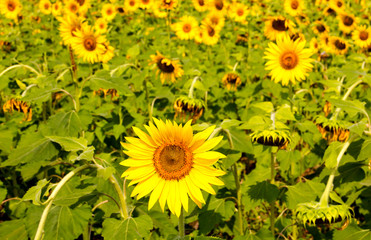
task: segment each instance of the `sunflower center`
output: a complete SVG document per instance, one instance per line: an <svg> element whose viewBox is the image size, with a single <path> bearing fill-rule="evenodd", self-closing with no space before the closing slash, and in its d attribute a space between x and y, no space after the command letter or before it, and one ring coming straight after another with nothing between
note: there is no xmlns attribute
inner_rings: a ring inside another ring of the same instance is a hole
<svg viewBox="0 0 371 240"><path fill-rule="evenodd" d="M235 84L237 82L238 76L238 75L231 73L229 75L228 73L228 78L227 79L228 83L233 84Z"/></svg>
<svg viewBox="0 0 371 240"><path fill-rule="evenodd" d="M192 28L191 25L187 23L188 24L184 24L183 27L183 31L186 33L190 32Z"/></svg>
<svg viewBox="0 0 371 240"><path fill-rule="evenodd" d="M44 9L46 9L46 10L50 8L48 7L50 7L48 3L47 3L45 4L44 5Z"/></svg>
<svg viewBox="0 0 371 240"><path fill-rule="evenodd" d="M130 1L129 4L131 6L135 6L135 1Z"/></svg>
<svg viewBox="0 0 371 240"><path fill-rule="evenodd" d="M368 39L369 35L367 31L361 31L359 35L360 40L365 41Z"/></svg>
<svg viewBox="0 0 371 240"><path fill-rule="evenodd" d="M107 15L111 15L113 13L112 9L108 9L106 12Z"/></svg>
<svg viewBox="0 0 371 240"><path fill-rule="evenodd" d="M220 10L219 11L223 9L224 5L222 0L215 0L215 5L216 9Z"/></svg>
<svg viewBox="0 0 371 240"><path fill-rule="evenodd" d="M215 35L215 31L214 28L213 28L209 26L208 25L207 31L209 36L212 37Z"/></svg>
<svg viewBox="0 0 371 240"><path fill-rule="evenodd" d="M204 6L205 5L204 0L198 0L198 3L200 6Z"/></svg>
<svg viewBox="0 0 371 240"><path fill-rule="evenodd" d="M343 3L341 1L337 1L337 5L340 9L342 7Z"/></svg>
<svg viewBox="0 0 371 240"><path fill-rule="evenodd" d="M351 26L352 25L354 21L352 17L348 16L345 16L343 19L343 21L344 25L349 26Z"/></svg>
<svg viewBox="0 0 371 240"><path fill-rule="evenodd" d="M291 8L295 10L299 7L299 2L297 0L293 0L291 3Z"/></svg>
<svg viewBox="0 0 371 240"><path fill-rule="evenodd" d="M73 12L76 12L77 10L77 6L73 4L73 5L70 6L70 10Z"/></svg>
<svg viewBox="0 0 371 240"><path fill-rule="evenodd" d="M334 44L335 45L337 49L344 50L346 48L346 44L343 42L339 40L336 40Z"/></svg>
<svg viewBox="0 0 371 240"><path fill-rule="evenodd" d="M105 28L105 24L102 23L99 25L100 29L104 29Z"/></svg>
<svg viewBox="0 0 371 240"><path fill-rule="evenodd" d="M16 7L16 6L13 2L9 2L7 6L8 10L10 11L14 11Z"/></svg>
<svg viewBox="0 0 371 240"><path fill-rule="evenodd" d="M85 0L76 0L77 3L81 6L83 6L85 2Z"/></svg>
<svg viewBox="0 0 371 240"><path fill-rule="evenodd" d="M280 59L280 63L281 67L287 70L291 70L291 69L295 68L298 63L298 56L293 52L285 52L281 57Z"/></svg>
<svg viewBox="0 0 371 240"><path fill-rule="evenodd" d="M95 39L90 37L91 38L86 38L84 41L84 46L86 50L91 51L95 50L96 48L96 43Z"/></svg>
<svg viewBox="0 0 371 240"><path fill-rule="evenodd" d="M327 29L323 26L325 25L319 24L321 25L317 25L317 27L316 27L319 33L320 32L321 33L325 31Z"/></svg>
<svg viewBox="0 0 371 240"><path fill-rule="evenodd" d="M119 13L123 14L125 11L123 7L118 7L117 10Z"/></svg>
<svg viewBox="0 0 371 240"><path fill-rule="evenodd" d="M243 9L238 9L237 12L238 17L239 16L243 16L244 12Z"/></svg>
<svg viewBox="0 0 371 240"><path fill-rule="evenodd" d="M148 4L149 2L149 0L142 0L143 5L144 4Z"/></svg>
<svg viewBox="0 0 371 240"><path fill-rule="evenodd" d="M173 73L175 69L173 65L173 64L162 63L162 60L164 59L160 59L157 63L158 68L163 72L168 73Z"/></svg>
<svg viewBox="0 0 371 240"><path fill-rule="evenodd" d="M278 31L284 31L288 30L288 28L285 23L287 21L278 19L277 20L273 20L272 25L273 28Z"/></svg>
<svg viewBox="0 0 371 240"><path fill-rule="evenodd" d="M171 145L164 145L160 147L155 151L154 158L154 166L157 172L163 179L170 180L177 180L181 179L187 175L188 175L192 167L193 161L192 153L182 145L180 144L175 144Z"/></svg>

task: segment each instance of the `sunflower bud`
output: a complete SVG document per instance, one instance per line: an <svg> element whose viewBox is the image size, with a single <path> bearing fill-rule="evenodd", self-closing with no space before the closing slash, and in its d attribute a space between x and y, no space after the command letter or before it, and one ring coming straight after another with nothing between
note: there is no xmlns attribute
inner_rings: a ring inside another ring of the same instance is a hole
<svg viewBox="0 0 371 240"><path fill-rule="evenodd" d="M280 148L281 149L286 149L287 145L291 142L291 139L287 131L279 130L264 130L260 131L256 131L251 135L252 141L263 145L270 146L276 146Z"/></svg>
<svg viewBox="0 0 371 240"><path fill-rule="evenodd" d="M178 98L177 98L174 103L174 108L176 112L175 115L175 119L178 115L181 120L186 120L186 116L189 115L189 119L193 119L192 120L193 123L202 116L203 113L205 109L205 105L203 101L198 99L190 98L186 96L182 96Z"/></svg>

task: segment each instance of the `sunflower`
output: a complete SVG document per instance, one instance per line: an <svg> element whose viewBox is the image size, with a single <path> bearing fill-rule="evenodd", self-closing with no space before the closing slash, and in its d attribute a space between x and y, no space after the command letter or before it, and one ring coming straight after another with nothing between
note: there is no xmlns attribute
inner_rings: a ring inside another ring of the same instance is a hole
<svg viewBox="0 0 371 240"><path fill-rule="evenodd" d="M71 14L77 15L78 14L80 5L74 0L69 0L65 2L65 5L63 9L64 9L66 15Z"/></svg>
<svg viewBox="0 0 371 240"><path fill-rule="evenodd" d="M71 45L73 49L77 56L83 58L84 61L92 63L99 61L100 55L104 53L106 49L104 45L105 41L105 37L104 37L99 34L94 32L91 26L85 23L80 27L82 28L77 30L73 33L77 36L74 37Z"/></svg>
<svg viewBox="0 0 371 240"><path fill-rule="evenodd" d="M301 14L302 13L304 8L305 8L303 0L285 0L284 7L285 11L292 16L296 16Z"/></svg>
<svg viewBox="0 0 371 240"><path fill-rule="evenodd" d="M179 63L179 60L171 60L165 57L160 53L157 50L156 55L152 55L150 56L152 61L151 60L150 64L156 64L156 65L158 69L156 75L160 72L160 79L163 85L165 81L167 81L175 82L176 78L180 78L184 73L184 72Z"/></svg>
<svg viewBox="0 0 371 240"><path fill-rule="evenodd" d="M166 9L161 8L161 6L162 2L160 1L155 1L155 2L152 7L152 10L155 17L160 18L166 18L168 15L168 11L171 11Z"/></svg>
<svg viewBox="0 0 371 240"><path fill-rule="evenodd" d="M107 32L107 22L106 20L102 18L98 18L95 22L94 27L96 32L100 34Z"/></svg>
<svg viewBox="0 0 371 240"><path fill-rule="evenodd" d="M226 1L222 0L207 0L206 5L207 5L209 10L214 11L220 12L221 13L224 15L226 13L228 6Z"/></svg>
<svg viewBox="0 0 371 240"><path fill-rule="evenodd" d="M12 113L14 110L19 112L23 112L24 116L23 121L31 121L32 119L32 110L28 105L27 103L19 100L13 99L9 99L3 106L3 111L6 112Z"/></svg>
<svg viewBox="0 0 371 240"><path fill-rule="evenodd" d="M350 33L356 26L359 21L360 20L353 15L351 14L340 14L339 16L338 14L339 25L339 29L345 33Z"/></svg>
<svg viewBox="0 0 371 240"><path fill-rule="evenodd" d="M276 146L280 148L281 149L285 149L287 146L291 141L291 139L288 131L280 130L274 130L270 129L268 130L263 130L255 131L252 135L251 133L251 138L252 142L254 142L267 146Z"/></svg>
<svg viewBox="0 0 371 240"><path fill-rule="evenodd" d="M231 72L233 73L228 73L223 76L222 81L223 85L228 89L226 90L236 91L238 86L241 85L241 79L238 74Z"/></svg>
<svg viewBox="0 0 371 240"><path fill-rule="evenodd" d="M207 0L192 0L194 6L197 11L202 12L206 11L208 8L208 6L207 6L205 1Z"/></svg>
<svg viewBox="0 0 371 240"><path fill-rule="evenodd" d="M315 123L322 136L323 139L325 139L329 142L337 141L344 142L348 140L350 132L347 128L345 122L340 121L336 120L327 119L327 118L322 116L318 116L315 120Z"/></svg>
<svg viewBox="0 0 371 240"><path fill-rule="evenodd" d="M81 15L85 15L91 6L91 0L74 0L78 3L79 7L79 12Z"/></svg>
<svg viewBox="0 0 371 240"><path fill-rule="evenodd" d="M248 7L245 5L241 3L236 2L232 4L231 4L229 8L229 13L232 19L234 19L236 22L247 23L246 20L246 18L248 14Z"/></svg>
<svg viewBox="0 0 371 240"><path fill-rule="evenodd" d="M202 42L207 45L215 45L218 41L220 37L218 28L210 24L203 20L201 28L202 34Z"/></svg>
<svg viewBox="0 0 371 240"><path fill-rule="evenodd" d="M56 1L53 5L52 3L52 12L53 16L56 16L54 17L61 15L62 11L62 3L60 1Z"/></svg>
<svg viewBox="0 0 371 240"><path fill-rule="evenodd" d="M6 18L15 20L17 23L18 18L18 14L19 14L22 8L22 6L19 0L1 0L0 3L0 13L5 15Z"/></svg>
<svg viewBox="0 0 371 240"><path fill-rule="evenodd" d="M104 4L101 11L102 13L103 18L107 20L108 21L112 21L116 15L116 10L114 5L109 3L105 4Z"/></svg>
<svg viewBox="0 0 371 240"><path fill-rule="evenodd" d="M122 16L124 16L126 13L125 7L122 5L118 5L120 6L116 6L116 12L120 14Z"/></svg>
<svg viewBox="0 0 371 240"><path fill-rule="evenodd" d="M326 16L336 16L336 12L332 7L328 6L323 10L323 14Z"/></svg>
<svg viewBox="0 0 371 240"><path fill-rule="evenodd" d="M142 9L150 9L152 8L154 4L154 0L139 0L139 7Z"/></svg>
<svg viewBox="0 0 371 240"><path fill-rule="evenodd" d="M213 148L222 140L222 136L206 140L213 131L215 126L210 127L203 131L194 135L190 120L184 126L178 125L174 122L158 120L154 118L155 125L151 122L145 127L149 134L144 132L138 128L133 127L134 132L138 135L138 138L130 137L126 137L127 143L120 143L127 150L123 152L131 158L121 162L121 165L130 167L121 175L127 179L132 180L129 185L138 184L134 189L131 196L137 196L138 200L151 192L147 209L151 209L158 199L163 212L166 202L171 212L179 217L182 207L188 213L188 195L200 208L205 201L200 190L201 188L211 194L215 194L215 190L210 186L213 185L221 186L225 184L217 177L225 174L225 172L211 166L221 158L227 157L219 152L209 151Z"/></svg>
<svg viewBox="0 0 371 240"><path fill-rule="evenodd" d="M339 37L332 36L329 40L329 46L331 50L330 51L338 55L343 55L347 52L349 45L346 40Z"/></svg>
<svg viewBox="0 0 371 240"><path fill-rule="evenodd" d="M189 118L192 119L192 123L195 123L197 119L199 119L202 115L205 109L205 104L203 100L187 97L189 96L181 96L176 99L174 103L174 108L176 112L174 118L178 118L176 117L179 116L180 120L184 121L186 120L186 116L189 115Z"/></svg>
<svg viewBox="0 0 371 240"><path fill-rule="evenodd" d="M267 38L271 40L275 40L280 36L286 35L288 33L292 33L293 28L295 25L293 22L281 16L277 16L279 17L269 17L265 22L264 34Z"/></svg>
<svg viewBox="0 0 371 240"><path fill-rule="evenodd" d="M69 14L71 15L66 15L63 17L59 17L58 19L60 22L59 31L65 45L70 45L74 38L76 36L74 32L77 30L81 29L82 21L82 20L75 15Z"/></svg>
<svg viewBox="0 0 371 240"><path fill-rule="evenodd" d="M189 40L194 38L197 31L198 25L197 21L194 17L190 16L184 16L180 18L180 22L176 23L172 25L173 30L176 32L177 37L183 40Z"/></svg>
<svg viewBox="0 0 371 240"><path fill-rule="evenodd" d="M310 49L315 53L317 53L319 51L320 47L320 45L317 39L316 38L312 38L310 42Z"/></svg>
<svg viewBox="0 0 371 240"><path fill-rule="evenodd" d="M357 27L355 31L353 31L352 36L353 39L356 45L362 48L366 48L369 46L371 46L371 29L369 26L367 29L366 25L361 26Z"/></svg>
<svg viewBox="0 0 371 240"><path fill-rule="evenodd" d="M42 13L47 15L51 13L52 11L52 5L49 0L40 0L39 4L39 8Z"/></svg>
<svg viewBox="0 0 371 240"><path fill-rule="evenodd" d="M109 42L105 42L103 43L104 49L104 50L99 56L99 61L103 63L106 63L114 57L114 48L111 46L110 46Z"/></svg>
<svg viewBox="0 0 371 240"><path fill-rule="evenodd" d="M343 0L330 0L330 7L336 11L338 13L343 13L345 9L345 5Z"/></svg>
<svg viewBox="0 0 371 240"><path fill-rule="evenodd" d="M271 42L267 45L269 46L266 50L264 58L268 59L268 62L264 65L266 65L266 70L271 70L269 74L275 82L282 82L282 86L288 85L291 81L293 85L298 81L304 80L308 73L313 67L310 62L314 60L310 58L313 52L309 49L304 49L305 43L307 42L298 40L294 41L289 38L286 34L285 36L281 37L276 40L277 44Z"/></svg>
<svg viewBox="0 0 371 240"><path fill-rule="evenodd" d="M167 10L172 10L176 8L178 4L178 0L158 0L159 4L159 8Z"/></svg>
<svg viewBox="0 0 371 240"><path fill-rule="evenodd" d="M125 0L124 7L125 5L125 10L130 13L131 13L137 10L139 6L138 0Z"/></svg>
<svg viewBox="0 0 371 240"><path fill-rule="evenodd" d="M312 29L314 33L319 35L324 34L328 34L329 30L329 28L324 22L320 21L315 21L313 25Z"/></svg>
<svg viewBox="0 0 371 240"><path fill-rule="evenodd" d="M211 25L217 29L219 31L224 27L225 21L224 15L219 12L213 11L209 12L203 21L204 22Z"/></svg>

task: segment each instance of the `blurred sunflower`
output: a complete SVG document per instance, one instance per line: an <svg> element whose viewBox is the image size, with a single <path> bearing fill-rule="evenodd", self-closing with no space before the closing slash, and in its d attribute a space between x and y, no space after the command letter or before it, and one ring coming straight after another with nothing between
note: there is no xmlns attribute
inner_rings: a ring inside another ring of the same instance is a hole
<svg viewBox="0 0 371 240"><path fill-rule="evenodd" d="M9 99L3 106L3 111L6 112L12 113L14 110L19 112L23 112L24 116L23 121L31 121L32 119L32 110L28 105L26 102L20 100L14 99Z"/></svg>
<svg viewBox="0 0 371 240"><path fill-rule="evenodd" d="M176 99L174 103L174 107L175 113L174 119L178 117L179 117L180 120L185 121L188 114L188 119L192 119L192 124L194 124L202 115L206 107L204 101L203 101L199 99L191 98L187 96L181 96Z"/></svg>
<svg viewBox="0 0 371 240"><path fill-rule="evenodd" d="M0 3L0 13L5 15L6 18L15 20L17 23L18 18L18 14L19 14L22 8L22 6L19 0L1 0Z"/></svg>
<svg viewBox="0 0 371 240"><path fill-rule="evenodd" d="M39 8L42 13L47 15L51 13L52 11L52 5L49 0L40 0L39 4Z"/></svg>
<svg viewBox="0 0 371 240"><path fill-rule="evenodd" d="M310 42L310 49L315 53L319 51L320 47L320 45L317 39L316 38L312 38Z"/></svg>
<svg viewBox="0 0 371 240"><path fill-rule="evenodd" d="M176 8L178 4L178 0L158 0L159 2L159 8L167 10L172 10Z"/></svg>
<svg viewBox="0 0 371 240"><path fill-rule="evenodd" d="M355 28L357 29L353 31L352 36L353 39L355 44L360 47L362 48L366 48L369 46L371 46L371 28L365 25Z"/></svg>
<svg viewBox="0 0 371 240"><path fill-rule="evenodd" d="M139 0L139 7L142 9L150 9L152 8L154 4L154 0Z"/></svg>
<svg viewBox="0 0 371 240"><path fill-rule="evenodd" d="M271 40L275 40L279 37L292 33L293 27L296 25L291 21L282 16L277 16L279 17L268 17L268 20L265 21L264 35L269 39Z"/></svg>
<svg viewBox="0 0 371 240"><path fill-rule="evenodd" d="M246 20L246 18L248 14L248 7L241 3L235 2L229 6L229 14L233 20L234 19L237 22L247 23Z"/></svg>
<svg viewBox="0 0 371 240"><path fill-rule="evenodd" d="M314 33L319 35L324 34L328 34L329 30L329 28L324 22L320 21L315 21L313 25L312 29Z"/></svg>
<svg viewBox="0 0 371 240"><path fill-rule="evenodd" d="M108 21L109 22L113 20L115 18L116 14L116 10L114 5L109 3L105 4L104 4L101 11L102 13L102 17Z"/></svg>
<svg viewBox="0 0 371 240"><path fill-rule="evenodd" d="M80 5L74 0L66 0L65 2L65 6L63 7L65 14L72 14L77 15L79 11L79 7Z"/></svg>
<svg viewBox="0 0 371 240"><path fill-rule="evenodd" d="M79 7L79 12L81 15L85 15L91 6L91 0L74 0L78 3Z"/></svg>
<svg viewBox="0 0 371 240"><path fill-rule="evenodd" d="M276 41L277 44L271 42L267 45L269 46L266 50L264 58L268 59L268 62L264 65L266 65L266 70L270 70L269 74L276 83L281 82L283 86L287 85L290 83L294 84L298 81L303 81L308 74L307 72L311 71L313 66L310 62L314 60L310 58L313 52L309 49L304 49L305 43L307 42L298 40L294 41L289 38L290 37L286 35L282 37L279 37Z"/></svg>
<svg viewBox="0 0 371 240"><path fill-rule="evenodd" d="M90 63L94 63L99 61L100 55L104 53L106 49L104 45L105 41L105 37L99 34L94 32L91 26L85 23L81 27L81 29L77 29L74 33L76 37L73 38L71 45L74 51L78 57L83 58L83 60Z"/></svg>
<svg viewBox="0 0 371 240"><path fill-rule="evenodd" d="M356 26L359 21L358 17L357 19L353 14L340 14L338 15L339 25L339 29L345 33L350 33Z"/></svg>
<svg viewBox="0 0 371 240"><path fill-rule="evenodd" d="M122 16L124 16L126 13L125 7L122 5L118 5L120 6L116 6L116 12L120 14Z"/></svg>
<svg viewBox="0 0 371 240"><path fill-rule="evenodd" d="M338 13L343 13L345 9L345 5L343 0L330 0L330 7L336 11Z"/></svg>
<svg viewBox="0 0 371 240"><path fill-rule="evenodd" d="M241 79L237 73L231 72L232 73L228 73L223 76L222 81L223 85L228 89L226 90L236 91L238 86L241 85Z"/></svg>
<svg viewBox="0 0 371 240"><path fill-rule="evenodd" d="M138 184L134 189L131 196L135 196L139 199L151 193L147 209L151 209L158 199L162 212L164 210L166 202L171 212L179 217L183 207L188 213L188 195L200 208L205 201L200 190L201 188L211 194L215 194L215 190L210 185L216 185L220 186L225 184L216 177L224 175L226 173L212 166L221 158L227 157L219 152L209 151L213 148L222 140L222 136L213 138L206 140L214 130L215 126L210 127L194 136L190 120L184 126L178 125L174 122L158 120L154 118L155 125L151 122L145 127L149 134L147 134L138 128L133 127L134 132L138 135L138 138L130 137L126 137L127 143L121 143L125 149L124 153L130 157L119 164L130 167L121 175L127 179L132 180L129 185Z"/></svg>
<svg viewBox="0 0 371 240"><path fill-rule="evenodd" d="M62 37L64 45L70 45L72 42L74 37L76 36L74 32L77 30L81 29L82 21L82 20L75 15L70 14L62 17L57 18L60 22L59 30L60 32L60 36Z"/></svg>
<svg viewBox="0 0 371 240"><path fill-rule="evenodd" d="M156 55L152 55L150 56L152 61L151 60L150 64L156 64L157 68L157 70L156 75L160 73L160 78L162 85L166 81L168 81L175 82L177 78L180 78L184 73L184 72L179 63L179 60L171 60L165 57L160 53L157 50Z"/></svg>
<svg viewBox="0 0 371 240"><path fill-rule="evenodd" d="M286 12L292 16L295 16L300 15L303 11L305 7L304 5L304 1L302 0L285 0L284 4L284 8Z"/></svg>
<svg viewBox="0 0 371 240"><path fill-rule="evenodd" d="M197 11L202 12L206 11L208 8L205 2L207 0L192 0L194 6Z"/></svg>
<svg viewBox="0 0 371 240"><path fill-rule="evenodd" d="M172 25L173 30L175 31L178 38L184 40L189 40L194 38L197 31L198 25L197 21L194 17L190 16L184 16L180 18L180 22L176 23Z"/></svg>
<svg viewBox="0 0 371 240"><path fill-rule="evenodd" d="M323 14L326 16L336 16L336 12L332 7L328 6L323 10Z"/></svg>
<svg viewBox="0 0 371 240"><path fill-rule="evenodd" d="M215 45L218 41L220 37L219 32L219 30L214 26L204 21L203 22L201 27L202 35L202 42L207 45Z"/></svg>
<svg viewBox="0 0 371 240"><path fill-rule="evenodd" d="M332 52L338 55L343 55L347 52L349 45L346 40L339 37L332 36L329 40L329 47L331 48L331 52Z"/></svg>
<svg viewBox="0 0 371 240"><path fill-rule="evenodd" d="M204 22L211 25L217 29L217 30L221 30L224 27L225 21L224 15L219 12L214 11L210 11L212 12L209 12L203 21Z"/></svg>
<svg viewBox="0 0 371 240"><path fill-rule="evenodd" d="M103 63L106 63L114 57L114 48L111 46L110 46L109 42L105 42L103 43L104 49L104 51L100 54L99 54L98 58L99 56L99 61Z"/></svg>
<svg viewBox="0 0 371 240"><path fill-rule="evenodd" d="M106 20L102 18L98 18L95 22L94 27L96 32L100 34L107 32L107 22Z"/></svg>
<svg viewBox="0 0 371 240"><path fill-rule="evenodd" d="M166 18L168 15L168 11L171 11L166 9L161 8L162 2L159 0L155 0L154 4L152 6L152 10L155 17L160 18Z"/></svg>
<svg viewBox="0 0 371 240"><path fill-rule="evenodd" d="M216 11L222 13L224 15L226 13L228 6L226 1L222 0L206 0L206 4L209 10L212 11Z"/></svg>
<svg viewBox="0 0 371 240"><path fill-rule="evenodd" d="M131 13L137 10L139 6L138 0L125 0L124 7L125 5L125 10L130 13Z"/></svg>
<svg viewBox="0 0 371 240"><path fill-rule="evenodd" d="M62 11L62 3L60 1L56 1L53 5L52 3L52 12L53 16L57 17L57 16L61 15Z"/></svg>
<svg viewBox="0 0 371 240"><path fill-rule="evenodd" d="M280 148L281 149L286 149L287 145L291 142L291 138L288 131L284 130L277 130L269 129L267 130L258 130L251 134L251 138L252 142L254 142L267 146L275 146Z"/></svg>

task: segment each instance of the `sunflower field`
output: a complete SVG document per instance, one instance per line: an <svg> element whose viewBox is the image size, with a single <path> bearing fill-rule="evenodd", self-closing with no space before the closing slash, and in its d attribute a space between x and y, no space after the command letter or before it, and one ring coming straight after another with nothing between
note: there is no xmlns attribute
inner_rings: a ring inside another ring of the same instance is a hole
<svg viewBox="0 0 371 240"><path fill-rule="evenodd" d="M323 239L346 240L371 239L371 0L0 0L0 240L90 240L179 239L211 240L221 239L252 240Z"/></svg>

